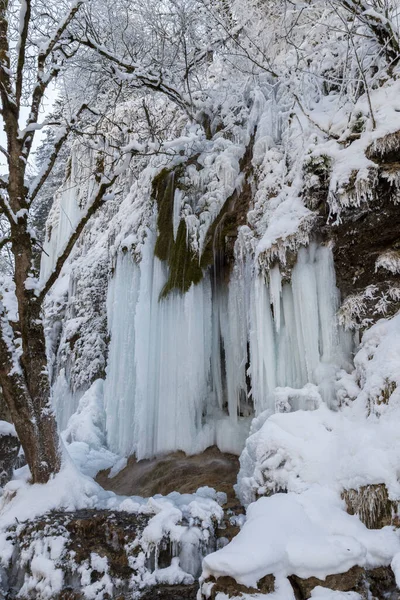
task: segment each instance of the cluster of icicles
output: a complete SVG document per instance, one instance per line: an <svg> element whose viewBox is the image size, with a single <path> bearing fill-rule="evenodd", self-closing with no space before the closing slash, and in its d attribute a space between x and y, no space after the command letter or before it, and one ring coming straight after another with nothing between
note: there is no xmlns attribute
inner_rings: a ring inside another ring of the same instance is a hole
<svg viewBox="0 0 400 600"><path fill-rule="evenodd" d="M314 244L300 250L290 283L282 283L278 266L271 270L268 283L263 276L254 276L250 260L237 263L227 286L215 285L209 274L185 294L174 292L162 300L159 296L167 279L166 266L153 256L153 241L149 237L140 264L135 263L129 253L119 255L108 295L108 315L111 340L105 388L106 428L110 449L124 455L135 453L139 459L179 449L194 454L215 443L222 451L241 453L251 417L267 409L275 410L274 390L278 386L301 388L308 382L317 384L322 398L329 403L334 403L334 373L347 361L350 339L335 325L338 299L332 255L329 248Z"/></svg>

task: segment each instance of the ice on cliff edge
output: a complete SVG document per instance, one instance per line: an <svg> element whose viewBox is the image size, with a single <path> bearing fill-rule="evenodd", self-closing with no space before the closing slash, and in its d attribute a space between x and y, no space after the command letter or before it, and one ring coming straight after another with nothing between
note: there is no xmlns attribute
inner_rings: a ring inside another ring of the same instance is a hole
<svg viewBox="0 0 400 600"><path fill-rule="evenodd" d="M348 367L352 339L337 326L336 314L339 304L331 249L311 242L308 235L315 216L301 197L301 177L293 178L292 170L301 172L304 148L297 147L290 170L286 164L284 146L291 143L276 126L279 110L267 89L257 88L237 98L245 116L226 139L221 132L209 141L199 126L189 125L173 143L178 152L165 164L165 158L155 156L143 170L122 175L123 198L112 207L109 223L104 217L104 206L92 222L93 230L88 239L87 227L82 237L82 256L73 256L63 271L71 315L57 324L64 330L57 356L62 356L61 367L54 366L53 390L59 427L63 431L93 377L84 355L73 354L71 347L81 345L86 356L91 348L99 349L96 376L104 373L103 364L108 353L104 388L105 432L110 451L126 456L135 453L139 459L177 450L196 453L215 443L223 452L241 453L252 417L266 410L280 410L274 391L277 386L300 389L308 383L317 386L317 395L331 405L335 404L334 380L337 369ZM173 171L178 164L184 169L184 191L175 189L172 222L175 235L179 221L185 221L190 250L200 253L210 228L233 191L239 192L245 176L240 161L247 151L260 180L248 218L248 225L239 230L230 282L218 280L211 268L205 269L202 280L182 295L175 290L161 300L159 296L168 278L167 266L154 256L157 208L151 188L162 167ZM46 277L79 219L90 190L90 167L95 157L93 153L80 162L81 147L74 147L69 183L60 190L50 216L41 276ZM102 256L101 270L110 272L106 306L100 308L107 313L107 333L92 314L77 331L74 304L80 307L85 319L89 312L72 283L74 277L95 288L106 282L95 280L93 266ZM277 264L271 269L261 269L259 257L275 247L271 255L284 259L288 248L297 253L297 262L291 274ZM291 410L311 405L302 394L292 395ZM71 376L80 364L87 375L71 382ZM87 180L81 189L79 180ZM233 126L228 116L226 126Z"/></svg>

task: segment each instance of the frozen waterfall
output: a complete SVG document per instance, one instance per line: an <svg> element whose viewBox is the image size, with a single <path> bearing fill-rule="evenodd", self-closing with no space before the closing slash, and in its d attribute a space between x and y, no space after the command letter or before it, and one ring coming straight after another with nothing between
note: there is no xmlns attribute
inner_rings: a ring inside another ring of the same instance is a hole
<svg viewBox="0 0 400 600"><path fill-rule="evenodd" d="M351 339L337 328L335 315L339 300L330 248L314 244L300 250L290 282L282 282L278 266L271 269L269 283L261 276L254 276L250 259L236 263L228 285L217 285L209 273L185 294L175 292L160 300L160 293L167 279L166 267L154 255L154 240L149 236L140 263L135 263L129 252L119 254L108 294L109 333L111 338L105 390L106 428L110 449L123 455L135 454L140 459L180 449L188 453L196 453L215 443L223 451L240 453L251 417L267 409L275 410L274 390L277 386L299 388L310 382L318 385L321 396L330 404L334 404L334 376L337 369L345 365L351 349Z"/></svg>
<svg viewBox="0 0 400 600"><path fill-rule="evenodd" d="M104 387L105 424L108 446L116 453L127 456L133 453L140 459L178 450L196 454L214 443L224 452L240 453L247 435L251 418L268 409L274 412L285 392L275 388L288 388L292 397L289 409L306 408L310 405L303 387L311 383L318 387L317 393L331 406L335 405L335 375L338 369L346 367L351 353L351 337L337 327L336 314L339 304L332 253L328 247L314 243L300 249L290 280L282 278L278 264L270 270L268 278L255 273L253 257L244 252L238 257L229 278L218 278L212 268L205 271L203 279L185 294L175 291L160 300L160 295L168 278L167 265L154 256L155 235L153 226L142 249L140 262L135 261L128 249L118 251L108 289L107 310L110 341L106 380ZM42 278L48 275L82 213L80 194L87 195L90 181L78 193L73 182L82 177L80 161L73 155L70 178L65 182L53 207L52 230L45 244L46 254L42 260ZM70 393L66 374L62 370L54 384L55 407L60 428L64 429L84 390Z"/></svg>

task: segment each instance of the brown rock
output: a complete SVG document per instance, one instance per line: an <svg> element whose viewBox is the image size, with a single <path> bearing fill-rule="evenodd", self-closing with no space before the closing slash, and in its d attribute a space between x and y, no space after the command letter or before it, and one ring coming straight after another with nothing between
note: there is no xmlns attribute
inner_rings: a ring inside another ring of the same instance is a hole
<svg viewBox="0 0 400 600"><path fill-rule="evenodd" d="M305 600L311 597L311 593L314 588L319 586L337 591L341 591L345 592L350 591L358 591L360 594L363 588L364 576L364 569L357 566L355 566L343 574L328 575L325 580L321 580L315 577L311 577L306 579L302 579L294 575L289 578L296 595L299 600Z"/></svg>
<svg viewBox="0 0 400 600"><path fill-rule="evenodd" d="M400 130L386 135L376 140L367 148L366 153L367 158L378 164L383 168L391 166L394 169L400 170Z"/></svg>
<svg viewBox="0 0 400 600"><path fill-rule="evenodd" d="M198 588L198 584L197 583L190 586L179 585L173 586L166 586L160 585L143 592L140 597L141 600L196 600Z"/></svg>
<svg viewBox="0 0 400 600"><path fill-rule="evenodd" d="M236 481L239 465L238 457L231 454L223 453L214 445L198 455L188 456L182 452L177 452L154 459L137 461L134 456L129 458L127 466L114 477L109 479L109 470L101 471L95 480L105 489L124 495L139 495L145 497L149 497L159 493L165 495L174 491L182 493L194 493L199 487L209 486L226 493L228 497L228 506L238 504L233 488Z"/></svg>
<svg viewBox="0 0 400 600"><path fill-rule="evenodd" d="M362 486L359 490L352 489L346 490L341 494L346 503L348 513L352 515L356 514L365 525L370 529L377 529L389 525L394 524L394 520L397 513L397 507L398 503L389 499L387 490L384 484Z"/></svg>
<svg viewBox="0 0 400 600"><path fill-rule="evenodd" d="M230 597L241 596L244 594L252 594L261 593L266 594L271 593L275 590L274 583L275 579L273 575L267 575L259 581L257 588L249 587L243 585L236 582L236 580L227 576L217 577L219 578L210 577L206 582L214 584L211 590L211 594L208 600L215 600L217 593L223 593Z"/></svg>
<svg viewBox="0 0 400 600"><path fill-rule="evenodd" d="M17 436L12 434L8 435L0 435L0 486L4 486L11 478L13 474L13 469L15 468L17 461L20 447L20 443Z"/></svg>

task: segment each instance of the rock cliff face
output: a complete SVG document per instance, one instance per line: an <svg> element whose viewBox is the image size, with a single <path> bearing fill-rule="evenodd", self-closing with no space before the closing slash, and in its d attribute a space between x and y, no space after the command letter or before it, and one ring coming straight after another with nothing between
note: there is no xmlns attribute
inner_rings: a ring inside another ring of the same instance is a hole
<svg viewBox="0 0 400 600"><path fill-rule="evenodd" d="M359 326L365 327L383 316L391 316L399 310L399 279L398 262L400 218L398 208L398 191L396 177L398 166L396 155L391 138L377 139L375 147L382 150L367 149L367 156L377 164L368 186L368 201L359 206L350 206L341 211L340 222L332 226L323 223L319 230L325 240L332 242L337 284L341 291L344 313L349 310L348 316L355 319L355 323ZM398 134L393 134L396 142Z"/></svg>

